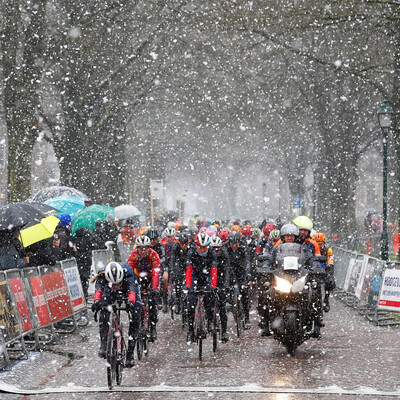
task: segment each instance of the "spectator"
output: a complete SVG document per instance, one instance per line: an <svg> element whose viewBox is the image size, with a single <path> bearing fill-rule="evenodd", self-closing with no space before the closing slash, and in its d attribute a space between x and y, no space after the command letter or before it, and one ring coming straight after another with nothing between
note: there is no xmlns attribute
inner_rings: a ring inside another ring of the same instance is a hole
<svg viewBox="0 0 400 400"><path fill-rule="evenodd" d="M72 242L71 233L71 218L69 214L62 214L57 217L61 220L54 231L53 240L53 253L57 261L61 261L73 257L76 250Z"/></svg>
<svg viewBox="0 0 400 400"><path fill-rule="evenodd" d="M0 270L6 270L16 268L21 268L25 266L29 263L29 257L22 258L20 252L21 244L17 238L19 234L19 229L15 229L8 231L0 231Z"/></svg>
<svg viewBox="0 0 400 400"><path fill-rule="evenodd" d="M73 243L76 249L75 255L85 297L87 300L88 294L88 283L89 281L92 262L92 253L93 245L91 237L92 233L89 228L85 227L77 229L77 230L73 239Z"/></svg>

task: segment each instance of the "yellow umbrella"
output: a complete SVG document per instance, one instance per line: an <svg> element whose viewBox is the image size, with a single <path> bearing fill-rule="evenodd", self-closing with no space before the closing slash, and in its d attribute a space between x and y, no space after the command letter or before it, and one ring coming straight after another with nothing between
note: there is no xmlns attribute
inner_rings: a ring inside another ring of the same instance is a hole
<svg viewBox="0 0 400 400"><path fill-rule="evenodd" d="M45 239L52 237L55 229L59 222L59 219L53 215L44 218L38 223L24 229L20 231L20 235L22 243L24 247L28 247L30 245Z"/></svg>

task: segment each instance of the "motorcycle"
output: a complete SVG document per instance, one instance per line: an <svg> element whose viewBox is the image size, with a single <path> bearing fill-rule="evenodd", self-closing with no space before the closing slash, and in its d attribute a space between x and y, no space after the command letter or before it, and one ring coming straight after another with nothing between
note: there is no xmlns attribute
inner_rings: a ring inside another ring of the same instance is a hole
<svg viewBox="0 0 400 400"><path fill-rule="evenodd" d="M320 327L323 326L321 319L321 289L325 273L318 261L307 259L303 247L296 243L282 243L275 259L271 259L270 256L262 256L263 265L256 270L261 277L265 292L266 306L269 312L270 330L273 334L274 338L284 345L290 355L294 355L298 346L311 337L319 337Z"/></svg>

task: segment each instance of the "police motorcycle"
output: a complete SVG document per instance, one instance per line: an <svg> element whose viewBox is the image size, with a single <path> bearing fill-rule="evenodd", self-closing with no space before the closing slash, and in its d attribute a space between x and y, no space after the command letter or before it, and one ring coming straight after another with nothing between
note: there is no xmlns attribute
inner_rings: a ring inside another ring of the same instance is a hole
<svg viewBox="0 0 400 400"><path fill-rule="evenodd" d="M270 330L276 340L285 346L290 355L294 355L298 346L311 337L316 337L320 337L321 315L321 303L320 288L325 279L325 273L320 264L305 247L297 243L281 243L272 255L262 256L258 259L263 263L257 269L258 276L261 277L266 295L266 302L263 306L268 308Z"/></svg>

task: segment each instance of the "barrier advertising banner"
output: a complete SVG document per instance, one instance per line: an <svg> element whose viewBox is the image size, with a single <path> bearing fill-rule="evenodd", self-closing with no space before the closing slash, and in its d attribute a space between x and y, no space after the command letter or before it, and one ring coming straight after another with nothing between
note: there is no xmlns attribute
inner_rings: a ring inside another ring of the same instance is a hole
<svg viewBox="0 0 400 400"><path fill-rule="evenodd" d="M24 333L34 328L30 317L28 308L23 287L22 278L10 278L9 281L15 300L20 318L21 322L21 326Z"/></svg>
<svg viewBox="0 0 400 400"><path fill-rule="evenodd" d="M398 311L400 311L400 269L386 269L384 272L381 289L378 305L379 310L380 309Z"/></svg>
<svg viewBox="0 0 400 400"><path fill-rule="evenodd" d="M41 275L44 290L45 290L46 297L53 323L54 322L66 318L72 314L68 292L65 282L63 272L62 270L57 270L59 271L49 272Z"/></svg>
<svg viewBox="0 0 400 400"><path fill-rule="evenodd" d="M86 304L82 286L77 266L75 260L69 260L66 262L61 262L69 291L72 303L74 313L78 311L84 310L86 308Z"/></svg>
<svg viewBox="0 0 400 400"><path fill-rule="evenodd" d="M29 281L32 293L33 301L36 311L40 326L45 326L51 323L50 315L49 314L45 299L44 294L39 276L33 276L29 278Z"/></svg>
<svg viewBox="0 0 400 400"><path fill-rule="evenodd" d="M20 333L20 329L18 323L18 321L13 308L13 304L10 292L6 280L0 280L0 322L1 330L3 331L4 339L6 343L16 338Z"/></svg>

